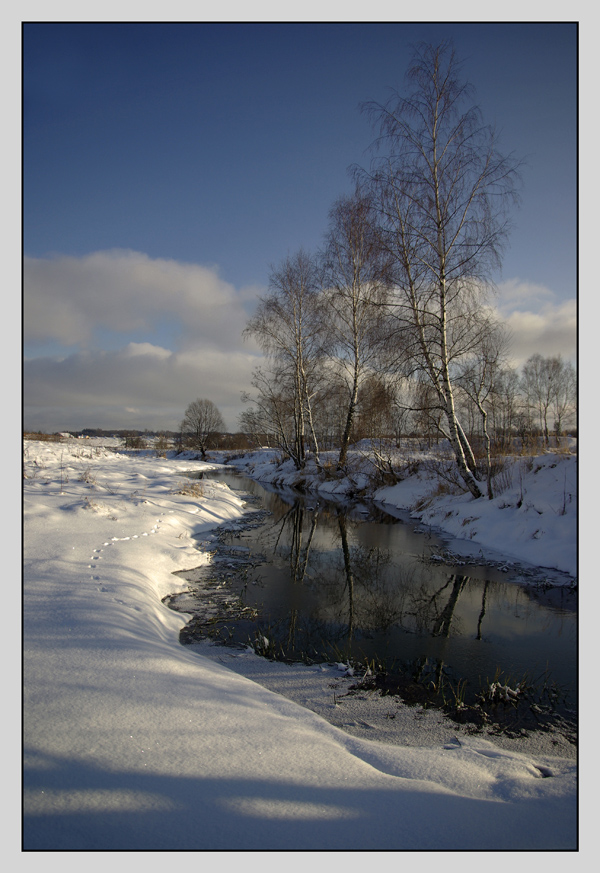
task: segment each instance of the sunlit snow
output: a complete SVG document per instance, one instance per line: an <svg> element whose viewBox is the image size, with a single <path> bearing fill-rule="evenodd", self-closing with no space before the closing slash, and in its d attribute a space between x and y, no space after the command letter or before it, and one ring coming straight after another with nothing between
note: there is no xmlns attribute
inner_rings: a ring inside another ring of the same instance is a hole
<svg viewBox="0 0 600 873"><path fill-rule="evenodd" d="M192 538L244 513L243 501L224 485L206 482L201 496L189 492L183 472L207 466L198 461L121 453L75 441L60 443L24 442L24 849L96 850L445 849L574 849L577 843L575 762L571 759L504 748L478 736L445 734L443 742L427 734L406 746L353 736L306 707L227 667L227 662L179 645L179 631L187 619L161 603L161 598L187 586L173 571L195 567L209 557L199 552ZM543 455L521 476L516 470L510 487L494 502L447 495L427 506L422 519L464 536L463 518L476 515L464 544L500 549L508 555L575 574L575 460L569 455ZM427 484L404 481L377 496L391 504L407 505ZM341 671L334 665L312 674L324 682Z"/></svg>

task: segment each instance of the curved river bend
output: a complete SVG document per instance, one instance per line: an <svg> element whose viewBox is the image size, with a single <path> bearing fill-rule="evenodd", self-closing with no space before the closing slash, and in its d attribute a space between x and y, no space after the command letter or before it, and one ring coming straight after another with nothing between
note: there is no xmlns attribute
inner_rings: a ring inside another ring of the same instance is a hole
<svg viewBox="0 0 600 873"><path fill-rule="evenodd" d="M223 482L248 498L249 512L242 525L236 523L203 548L217 549L211 566L182 574L190 581L190 592L169 598L170 607L195 614L187 629L188 636L210 634L226 642L251 643L265 654L292 659L333 660L408 665L419 681L438 681L442 674L453 684L463 680L473 692L497 678L513 686L525 677L559 687L573 701L576 692L577 594L568 586L548 586L541 575L512 563L480 563L449 557L444 541L405 516L396 518L373 505L343 505L317 497L271 490L246 476L221 469L199 475Z"/></svg>

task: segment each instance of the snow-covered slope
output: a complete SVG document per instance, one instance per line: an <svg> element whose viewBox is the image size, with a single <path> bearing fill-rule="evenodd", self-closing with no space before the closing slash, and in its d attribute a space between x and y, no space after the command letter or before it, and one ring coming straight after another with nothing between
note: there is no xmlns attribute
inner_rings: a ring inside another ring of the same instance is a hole
<svg viewBox="0 0 600 873"><path fill-rule="evenodd" d="M186 619L162 605L161 597L186 586L172 571L199 565L202 557L189 538L243 512L240 500L224 486L205 482L195 495L180 473L202 463L126 456L95 448L30 442L25 444L24 519L24 846L25 850L190 849L574 849L577 840L574 762L507 751L479 738L465 737L439 745L406 748L351 737L312 712L178 643L178 632Z"/></svg>

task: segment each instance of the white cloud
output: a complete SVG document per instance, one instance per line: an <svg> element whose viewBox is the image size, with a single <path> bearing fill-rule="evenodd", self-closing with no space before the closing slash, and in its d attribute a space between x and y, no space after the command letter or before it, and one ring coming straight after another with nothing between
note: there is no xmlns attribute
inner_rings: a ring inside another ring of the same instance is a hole
<svg viewBox="0 0 600 873"><path fill-rule="evenodd" d="M223 348L237 348L247 319L247 311L244 307L254 300L258 289L236 289L220 277L214 268L163 259L153 259L142 253L122 250L98 252L81 257L24 258L24 337L26 343L58 343L68 347L91 348L97 331L111 331L117 335L134 334L136 339L152 339L168 328L176 335L178 349L202 344Z"/></svg>
<svg viewBox="0 0 600 873"><path fill-rule="evenodd" d="M123 354L128 357L147 356L153 356L163 360L171 356L172 352L167 349L154 345L148 342L140 343L130 342L123 351Z"/></svg>
<svg viewBox="0 0 600 873"><path fill-rule="evenodd" d="M536 308L555 299L556 295L544 285L521 280L517 278L513 278L502 282L498 287L500 304L504 310L510 310L515 307L522 307L526 305L530 307Z"/></svg>
<svg viewBox="0 0 600 873"><path fill-rule="evenodd" d="M565 359L575 362L577 345L577 307L575 299L559 301L554 293L542 286L513 279L500 285L496 308L499 316L507 324L512 336L511 356L513 365L519 367L535 352L547 357L560 354Z"/></svg>
<svg viewBox="0 0 600 873"><path fill-rule="evenodd" d="M88 427L176 429L189 402L201 396L213 400L219 407L229 429L236 430L242 391L249 390L251 373L257 360L254 343L243 344L242 336L249 310L260 289L244 288L239 291L219 277L216 269L161 259L153 259L142 253L120 250L99 252L82 257L26 258L24 269L24 340L32 349L58 346L57 355L29 358L24 365L25 427L50 431Z"/></svg>

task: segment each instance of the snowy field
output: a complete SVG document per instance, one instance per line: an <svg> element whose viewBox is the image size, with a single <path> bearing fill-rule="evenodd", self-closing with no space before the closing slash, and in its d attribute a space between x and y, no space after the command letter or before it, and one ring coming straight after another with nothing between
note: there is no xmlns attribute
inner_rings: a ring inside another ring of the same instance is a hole
<svg viewBox="0 0 600 873"><path fill-rule="evenodd" d="M80 440L64 444L24 442L23 841L24 850L504 850L574 850L577 844L576 761L541 748L506 746L460 732L437 716L418 727L413 709L406 716L406 744L397 734L376 740L333 723L323 702L337 681L335 668L300 668L272 665L248 653L236 659L213 647L182 647L177 638L186 618L161 604L164 595L185 589L186 583L172 572L197 566L205 559L191 539L243 514L243 501L219 482L204 483L203 496L193 495L182 472L207 466L191 459L124 455ZM570 455L544 455L516 476L497 503L443 495L426 506L424 519L454 534L453 524L461 529L465 548L488 547L513 557L575 574L575 461ZM433 484L407 480L377 496L393 506L408 506ZM466 535L462 519L475 516Z"/></svg>

